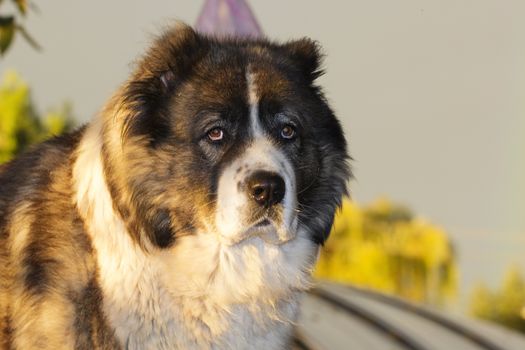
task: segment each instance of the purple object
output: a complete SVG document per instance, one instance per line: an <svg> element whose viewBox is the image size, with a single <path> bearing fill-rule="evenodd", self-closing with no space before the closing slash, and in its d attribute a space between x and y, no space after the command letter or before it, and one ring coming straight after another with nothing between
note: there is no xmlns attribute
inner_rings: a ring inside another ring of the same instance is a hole
<svg viewBox="0 0 525 350"><path fill-rule="evenodd" d="M262 31L249 6L245 0L206 0L196 23L195 27L197 31L206 34L218 36L261 37Z"/></svg>

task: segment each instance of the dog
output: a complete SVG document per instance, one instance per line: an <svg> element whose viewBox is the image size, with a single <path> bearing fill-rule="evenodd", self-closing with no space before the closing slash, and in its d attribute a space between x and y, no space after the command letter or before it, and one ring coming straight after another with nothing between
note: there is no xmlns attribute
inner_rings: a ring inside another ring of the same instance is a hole
<svg viewBox="0 0 525 350"><path fill-rule="evenodd" d="M157 37L131 74L92 122L69 134L53 138L0 167L0 343L3 349L278 349L289 347L302 293L311 285L311 275L320 247L327 238L351 174L345 138L340 124L315 80L320 76L322 55L318 43L306 38L279 44L263 39L213 38L200 34L184 24L176 24Z"/></svg>

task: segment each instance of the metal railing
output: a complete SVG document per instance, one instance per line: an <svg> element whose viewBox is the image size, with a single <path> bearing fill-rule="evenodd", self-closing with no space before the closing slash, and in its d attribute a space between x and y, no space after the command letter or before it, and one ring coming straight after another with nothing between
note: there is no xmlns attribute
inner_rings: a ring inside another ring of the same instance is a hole
<svg viewBox="0 0 525 350"><path fill-rule="evenodd" d="M337 308L338 310L348 313L349 317L357 318L376 330L382 333L403 348L413 350L429 350L428 346L405 330L402 329L386 319L376 312L371 311L355 302L343 297L338 293L331 291L329 287L321 286L312 289L309 294L314 297ZM343 286L351 294L358 294L358 295L405 312L413 314L446 329L451 332L474 344L481 349L488 350L504 350L503 348L476 331L440 314L397 298L387 296L371 291L365 290L350 286ZM296 331L293 344L293 349L310 350L323 350L318 346L312 343L310 338Z"/></svg>

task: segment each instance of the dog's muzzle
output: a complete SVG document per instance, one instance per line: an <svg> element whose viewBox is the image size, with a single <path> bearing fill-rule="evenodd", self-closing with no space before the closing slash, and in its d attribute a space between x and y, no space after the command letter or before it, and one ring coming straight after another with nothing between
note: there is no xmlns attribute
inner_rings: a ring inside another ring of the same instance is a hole
<svg viewBox="0 0 525 350"><path fill-rule="evenodd" d="M215 226L218 231L221 242L230 245L236 244L251 238L259 237L267 243L281 245L295 238L298 227L297 205L295 180L291 166L284 156L268 145L265 144L251 147L240 157L232 162L222 173L219 178L217 200L217 211L215 217Z"/></svg>

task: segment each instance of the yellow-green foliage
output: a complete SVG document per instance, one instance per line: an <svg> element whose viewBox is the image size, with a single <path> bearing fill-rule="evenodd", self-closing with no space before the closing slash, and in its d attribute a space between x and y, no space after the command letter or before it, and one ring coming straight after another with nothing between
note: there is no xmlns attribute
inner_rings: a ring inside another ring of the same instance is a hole
<svg viewBox="0 0 525 350"><path fill-rule="evenodd" d="M51 111L42 117L38 115L32 103L30 90L27 84L13 71L7 71L0 86L0 163L6 162L29 145L41 141L51 136L60 134L72 127L71 107L65 103L61 108Z"/></svg>
<svg viewBox="0 0 525 350"><path fill-rule="evenodd" d="M457 283L457 269L454 253L449 239L443 230L419 218L415 218L408 209L393 204L386 199L381 199L367 207L361 208L356 203L346 200L337 215L331 235L322 251L316 274L318 278L353 284L401 296L412 300L438 304L443 302L446 297L454 295Z"/></svg>
<svg viewBox="0 0 525 350"><path fill-rule="evenodd" d="M506 326L525 332L525 281L517 267L513 267L507 271L500 290L492 291L485 286L481 284L474 289L470 305L470 313L474 316L483 319L499 323Z"/></svg>

